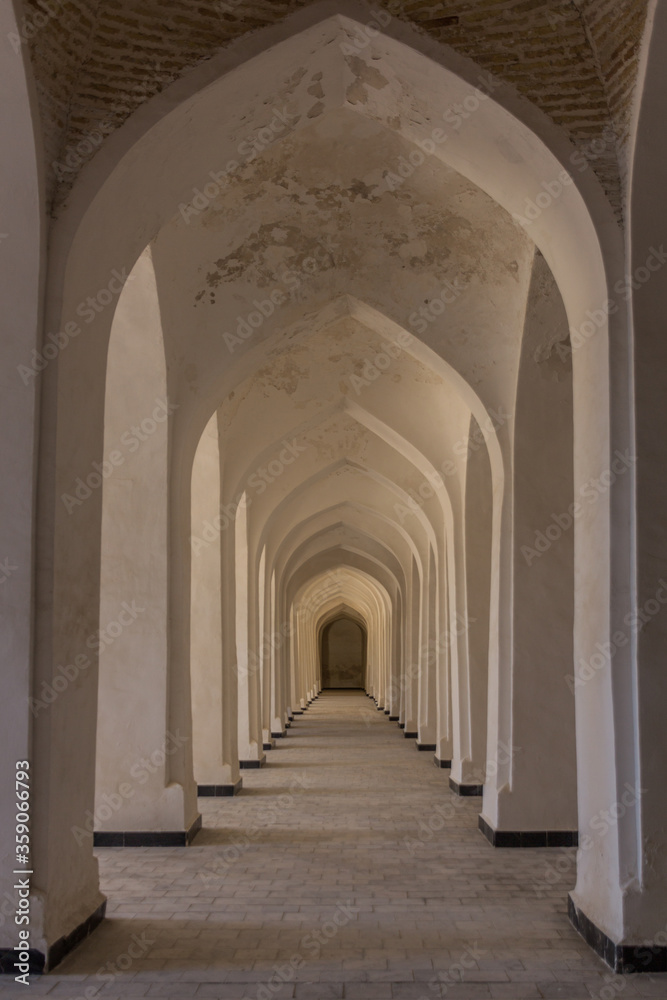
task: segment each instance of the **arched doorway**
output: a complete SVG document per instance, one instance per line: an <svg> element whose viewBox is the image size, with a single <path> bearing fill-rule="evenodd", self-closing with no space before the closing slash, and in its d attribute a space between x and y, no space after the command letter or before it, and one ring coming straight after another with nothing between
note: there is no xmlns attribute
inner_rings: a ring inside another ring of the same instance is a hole
<svg viewBox="0 0 667 1000"><path fill-rule="evenodd" d="M322 688L327 689L356 688L364 688L366 668L366 654L367 638L365 628L350 618L343 616L327 624L322 631L321 642L321 654Z"/></svg>

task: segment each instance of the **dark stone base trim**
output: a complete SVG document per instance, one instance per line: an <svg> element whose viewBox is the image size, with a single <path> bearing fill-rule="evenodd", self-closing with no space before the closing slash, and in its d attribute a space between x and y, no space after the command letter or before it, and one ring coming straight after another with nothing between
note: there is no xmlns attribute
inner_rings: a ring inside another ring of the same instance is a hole
<svg viewBox="0 0 667 1000"><path fill-rule="evenodd" d="M265 751L269 751L275 749L275 742L271 741L272 742L264 742L263 745L263 750Z"/></svg>
<svg viewBox="0 0 667 1000"><path fill-rule="evenodd" d="M304 714L303 711L304 710L296 710L292 712L292 716L299 716Z"/></svg>
<svg viewBox="0 0 667 1000"><path fill-rule="evenodd" d="M16 967L17 953L14 949L4 947L0 949L0 975L9 975L14 977L21 974ZM43 953L36 949L30 948L28 951L28 957L29 975L39 975L43 974L45 966L45 957Z"/></svg>
<svg viewBox="0 0 667 1000"><path fill-rule="evenodd" d="M416 745L417 750L422 751L429 752L433 752L437 749L435 744L425 744L417 742Z"/></svg>
<svg viewBox="0 0 667 1000"><path fill-rule="evenodd" d="M479 785L461 784L450 776L449 781L449 788L457 795L462 797L483 796L483 785Z"/></svg>
<svg viewBox="0 0 667 1000"><path fill-rule="evenodd" d="M526 831L518 832L494 830L480 815L478 822L479 829L494 847L505 848L533 848L556 847L576 847L578 843L578 833L566 831Z"/></svg>
<svg viewBox="0 0 667 1000"><path fill-rule="evenodd" d="M256 760L243 760L239 761L239 767L242 769L258 769L264 766L266 762L266 756L262 754L262 757Z"/></svg>
<svg viewBox="0 0 667 1000"><path fill-rule="evenodd" d="M31 974L41 974L45 971L52 971L75 948L91 934L104 919L107 906L106 899L92 914L69 934L62 937L49 947L47 956L36 950L30 948L30 958ZM3 974L10 974L16 976L18 972L13 965L7 968L5 966L8 956L13 956L10 960L13 964L15 953L8 949L0 949L0 959ZM33 955L34 957L34 971L33 968Z"/></svg>
<svg viewBox="0 0 667 1000"><path fill-rule="evenodd" d="M384 712L384 707L380 705L377 705L377 710L381 712Z"/></svg>
<svg viewBox="0 0 667 1000"><path fill-rule="evenodd" d="M574 928L598 956L602 958L616 974L657 973L667 972L667 947L647 944L634 946L616 944L587 917L581 910L577 908L570 895L568 895L568 916Z"/></svg>
<svg viewBox="0 0 667 1000"><path fill-rule="evenodd" d="M188 847L202 826L202 818L199 814L188 831L127 831L123 832L109 831L94 831L94 847Z"/></svg>
<svg viewBox="0 0 667 1000"><path fill-rule="evenodd" d="M389 715L390 714L390 710L386 709L384 711L386 715Z"/></svg>
<svg viewBox="0 0 667 1000"><path fill-rule="evenodd" d="M416 740L418 737L418 732L412 732L404 731L404 738L407 739L412 739Z"/></svg>
<svg viewBox="0 0 667 1000"><path fill-rule="evenodd" d="M405 726L405 724L399 722L399 728L403 730L404 730Z"/></svg>
<svg viewBox="0 0 667 1000"><path fill-rule="evenodd" d="M392 722L398 722L399 718L399 716L395 716L389 715L389 721Z"/></svg>
<svg viewBox="0 0 667 1000"><path fill-rule="evenodd" d="M271 735L272 739L286 738L286 731L282 731L284 732L272 732Z"/></svg>
<svg viewBox="0 0 667 1000"><path fill-rule="evenodd" d="M435 766L439 768L450 769L451 767L451 760L444 760L437 757L435 754L433 759Z"/></svg>
<svg viewBox="0 0 667 1000"><path fill-rule="evenodd" d="M90 935L104 919L107 904L106 899L88 918L68 935L61 938L48 948L46 967L47 971L53 970L73 949ZM199 819L201 826L201 817Z"/></svg>
<svg viewBox="0 0 667 1000"><path fill-rule="evenodd" d="M198 785L197 791L198 797L231 797L239 793L242 787L242 780L241 778L234 784L212 785Z"/></svg>

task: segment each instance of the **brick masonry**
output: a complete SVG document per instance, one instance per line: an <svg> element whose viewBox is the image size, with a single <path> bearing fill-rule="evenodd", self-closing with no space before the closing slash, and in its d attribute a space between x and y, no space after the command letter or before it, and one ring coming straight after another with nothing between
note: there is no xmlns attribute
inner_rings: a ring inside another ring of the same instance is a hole
<svg viewBox="0 0 667 1000"><path fill-rule="evenodd" d="M246 32L274 23L312 0L158 0L25 0L23 34L30 47L43 124L49 204L57 206L70 188L81 165L96 152L104 138L116 129L137 107L188 70ZM647 0L447 0L446 4L417 0L381 0L378 4L400 19L409 21L510 83L563 127L597 173L615 210L622 216L624 163L623 148L627 138L637 72L639 49L646 16ZM74 168L63 167L69 155Z"/></svg>

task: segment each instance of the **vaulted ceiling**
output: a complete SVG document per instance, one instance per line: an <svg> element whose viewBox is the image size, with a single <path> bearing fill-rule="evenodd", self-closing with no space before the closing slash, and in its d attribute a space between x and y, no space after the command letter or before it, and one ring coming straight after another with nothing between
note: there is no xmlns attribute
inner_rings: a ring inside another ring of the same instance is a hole
<svg viewBox="0 0 667 1000"><path fill-rule="evenodd" d="M143 103L186 72L249 32L274 24L315 0L170 0L24 0L23 39L30 47L42 117L47 170L47 195L52 205L61 203L82 165L98 151L102 138L112 133ZM445 0L444 4L423 0L378 0L377 6L467 56L514 87L562 126L598 175L617 213L622 211L623 146L628 132L642 34L649 0Z"/></svg>

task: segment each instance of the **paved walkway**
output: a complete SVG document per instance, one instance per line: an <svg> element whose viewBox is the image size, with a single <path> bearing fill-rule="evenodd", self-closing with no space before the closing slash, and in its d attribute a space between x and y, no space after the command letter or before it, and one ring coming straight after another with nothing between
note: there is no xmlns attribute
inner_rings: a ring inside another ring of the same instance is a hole
<svg viewBox="0 0 667 1000"><path fill-rule="evenodd" d="M200 799L205 828L187 849L99 849L102 890L109 896L108 920L53 973L26 989L1 976L0 991L23 997L32 993L74 999L142 997L327 1000L430 1000L445 996L453 1000L618 997L667 997L667 977L613 977L572 930L566 917L566 896L574 881L574 850L494 850L476 829L480 799L458 799L448 791L448 771L441 771L361 692L324 692L272 751L266 769L243 772L244 792L235 799Z"/></svg>

